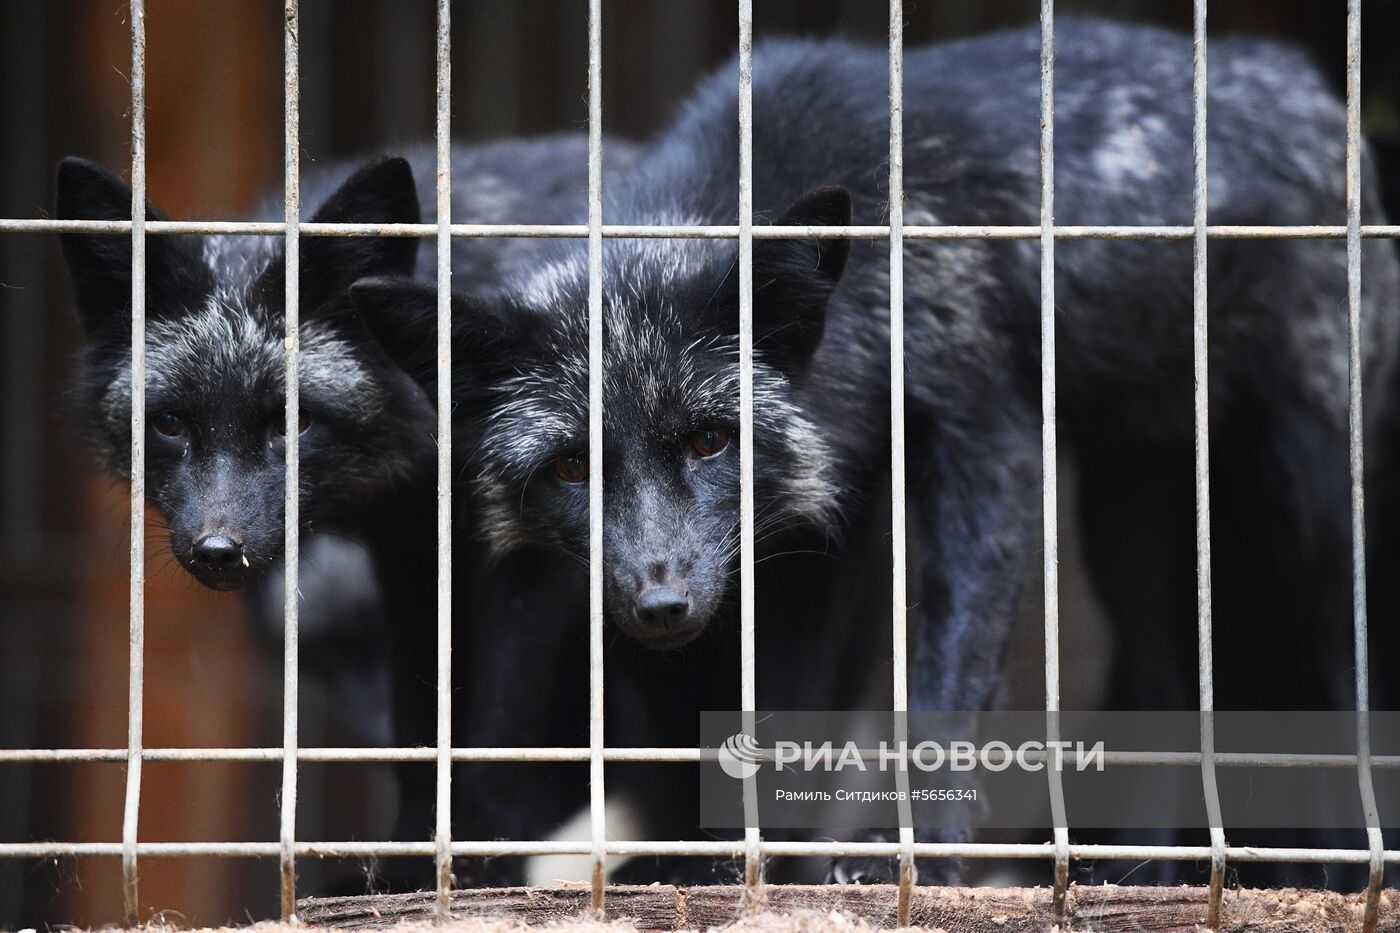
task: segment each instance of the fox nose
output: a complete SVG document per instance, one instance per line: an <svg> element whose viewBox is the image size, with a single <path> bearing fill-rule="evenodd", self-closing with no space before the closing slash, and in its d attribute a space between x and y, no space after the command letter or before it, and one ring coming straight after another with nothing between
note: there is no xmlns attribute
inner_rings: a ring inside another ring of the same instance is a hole
<svg viewBox="0 0 1400 933"><path fill-rule="evenodd" d="M223 534L209 534L197 540L192 549L194 562L207 570L217 572L226 572L246 565L243 548L240 543Z"/></svg>
<svg viewBox="0 0 1400 933"><path fill-rule="evenodd" d="M638 595L634 609L638 621L649 628L663 629L677 626L685 621L690 611L690 602L689 597L670 586L651 586L642 590Z"/></svg>

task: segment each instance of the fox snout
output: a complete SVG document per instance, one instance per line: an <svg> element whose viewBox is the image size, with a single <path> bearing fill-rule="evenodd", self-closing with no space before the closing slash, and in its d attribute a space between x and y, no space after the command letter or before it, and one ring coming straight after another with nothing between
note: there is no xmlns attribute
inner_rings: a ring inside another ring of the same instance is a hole
<svg viewBox="0 0 1400 933"><path fill-rule="evenodd" d="M191 544L187 566L200 582L213 589L221 591L235 590L242 586L251 575L251 565L240 536L232 532L216 531L198 536Z"/></svg>
<svg viewBox="0 0 1400 933"><path fill-rule="evenodd" d="M615 580L621 586L615 586L614 617L624 633L650 648L676 648L692 642L704 629L711 614L708 603L676 561L653 561L643 573L625 572L620 575L625 580Z"/></svg>
<svg viewBox="0 0 1400 933"><path fill-rule="evenodd" d="M214 468L166 477L160 500L170 531L170 546L179 563L206 587L223 592L237 590L260 574L283 552L283 525L281 471L271 469L246 473L229 468L227 459Z"/></svg>
<svg viewBox="0 0 1400 933"><path fill-rule="evenodd" d="M639 624L646 629L668 631L673 627L684 626L691 609L688 593L673 586L662 585L646 587L639 592L633 610L635 616Z"/></svg>

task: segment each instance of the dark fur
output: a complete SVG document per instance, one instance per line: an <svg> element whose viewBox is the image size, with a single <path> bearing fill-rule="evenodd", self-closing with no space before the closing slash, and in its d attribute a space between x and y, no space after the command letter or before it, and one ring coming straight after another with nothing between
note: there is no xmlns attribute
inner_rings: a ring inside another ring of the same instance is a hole
<svg viewBox="0 0 1400 933"><path fill-rule="evenodd" d="M174 554L190 571L215 588L234 588L278 556L282 542L282 454L268 430L281 422L284 275L281 237L151 237L147 239L148 412L180 414L191 425L190 443L168 443L149 426L148 447L150 497L166 512ZM396 238L303 237L301 247L303 407L313 421L302 439L302 519L309 527L357 527L363 514L360 504L387 488L405 487L431 467L434 418L425 398L377 349L346 299L347 286L365 275L412 274L420 252L426 259L424 277L432 280L433 241ZM67 234L62 238L87 336L77 379L89 436L105 467L126 476L129 439L130 243L125 236ZM454 216L467 220L559 220L571 197L582 208L582 141L561 138L460 149L454 154ZM309 219L326 222L414 222L434 212L434 190L414 188L414 175L432 179L432 152L420 149L408 159L382 159L352 175L343 163L306 174L302 199L317 209ZM118 219L130 216L130 191L120 180L91 163L69 158L59 169L57 215L61 218ZM458 282L494 282L516 270L535 248L527 242L498 240L453 253ZM221 528L241 543L251 566L212 570L198 565L190 551L194 537ZM259 215L275 217L270 202Z"/></svg>
<svg viewBox="0 0 1400 933"><path fill-rule="evenodd" d="M192 238L153 236L147 239L147 493L167 518L174 555L203 582L216 589L234 589L280 554L282 544L283 452L283 271L279 238ZM303 244L302 409L312 420L302 437L302 521L310 527L356 519L355 504L386 493L429 468L433 414L425 397L375 345L344 296L355 278L387 268L411 274L418 245L408 240L307 238ZM130 408L130 242L124 237L64 234L63 242L86 335L78 380L94 446L111 471L127 476ZM418 208L411 175L403 160L384 160L364 168L313 217L320 220L417 222ZM130 194L123 182L94 165L70 158L59 167L57 216L105 219L129 216ZM238 542L248 565L209 567L198 562L192 544L214 532ZM157 428L161 415L179 418L182 434L171 438Z"/></svg>
<svg viewBox="0 0 1400 933"><path fill-rule="evenodd" d="M425 393L382 353L348 298L348 286L363 275L412 274L434 281L434 240L305 237L301 238L301 399L311 422L301 439L301 518L305 532L334 531L366 542L369 559L310 534L304 538L302 625L311 666L320 665L343 692L359 694L347 709L373 719L359 728L383 742L383 709L372 708L388 666L392 666L393 738L401 746L432 743L434 714L436 416ZM281 575L260 573L279 566L283 542L283 444L276 430L283 418L284 243L281 237L149 237L147 241L147 490L169 527L173 553L196 577L217 590L257 582L251 605L258 625L276 636L281 628ZM76 382L88 440L109 471L129 475L131 250L129 237L68 234L62 238L86 335ZM587 150L580 137L512 141L454 150L453 219L466 222L569 222L583 216ZM382 158L354 172L344 163L305 173L301 193L314 221L413 222L435 213L434 152L422 147L406 159ZM130 216L131 191L121 180L92 163L69 158L58 169L58 217L118 220ZM528 239L454 243L453 280L478 285L519 273L540 246ZM431 773L406 767L402 769L399 838L426 838L431 831ZM194 554L194 541L214 532L238 543L248 564L207 567ZM471 551L465 550L461 603L495 600L490 584L471 574ZM169 439L155 427L162 411L179 415L186 433ZM374 574L350 592L340 584L357 566ZM486 657L472 653L463 664L462 682ZM496 735L475 744L509 745L519 737ZM281 200L264 205L259 217L279 217ZM631 150L620 142L612 146L621 168ZM391 866L397 884L414 874L408 867Z"/></svg>
<svg viewBox="0 0 1400 933"><path fill-rule="evenodd" d="M1346 428L1347 366L1344 245L1334 241L1215 242L1210 247L1212 475L1215 482L1217 708L1349 706ZM1032 241L907 241L905 299L913 708L978 709L990 704L1025 571L1036 559L1040 525L1039 247ZM1085 538L1097 587L1121 629L1114 702L1123 708L1192 708L1196 701L1192 453L1190 244L1088 240L1057 245L1059 436L1084 464ZM719 608L733 585L738 514L735 244L723 241L610 240L605 247L605 582L610 619L646 643L671 647L732 621ZM882 243L757 242L754 247L756 502L762 552L826 548L845 531L849 554L885 546L862 530L889 477L887 246ZM587 487L559 481L550 464L587 449L587 271L582 246L565 243L551 264L500 289L465 293L458 301L458 429L490 539L501 551L532 541L579 556L586 550ZM1189 39L1155 29L1070 20L1057 28L1057 222L1188 225L1191 209ZM1038 35L1031 29L907 51L904 94L906 223L1027 224L1038 223ZM884 51L843 42L770 42L754 52L754 191L758 222L879 223L886 217L887 65ZM1344 109L1303 56L1277 43L1225 38L1210 43L1210 222L1220 224L1342 223ZM737 200L736 67L712 77L608 197L605 220L620 223L734 223ZM759 671L760 707L823 708L828 669L849 670L850 616L782 611L760 616L760 637L777 639L786 663ZM1400 288L1393 249L1366 242L1361 335L1367 390L1386 384L1395 362ZM387 345L420 377L432 296L382 285L358 296ZM685 595L688 612L680 626L648 625L638 611L640 594L659 584ZM703 674L686 689L670 683L656 715L683 722L712 697ZM721 456L703 460L687 452L691 432L728 429L735 440ZM1244 664L1243 647L1267 639L1278 646L1278 663ZM831 572L808 583L835 599L853 580ZM1369 167L1365 167L1363 220L1380 219ZM789 660L808 644L810 668Z"/></svg>

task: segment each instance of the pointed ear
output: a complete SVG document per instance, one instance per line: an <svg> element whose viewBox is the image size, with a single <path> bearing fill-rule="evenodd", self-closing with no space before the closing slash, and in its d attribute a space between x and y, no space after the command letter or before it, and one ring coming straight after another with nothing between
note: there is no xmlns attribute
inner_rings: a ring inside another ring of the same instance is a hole
<svg viewBox="0 0 1400 933"><path fill-rule="evenodd" d="M132 250L130 234L61 233L60 240L72 280L77 309L90 339L128 340L130 332ZM70 156L60 163L56 179L56 216L60 219L104 220L130 220L133 192L121 179L92 161ZM160 308L207 286L208 272L199 254L198 239L182 236L151 235L146 238L146 288L148 313L155 317ZM149 203L145 213L147 221L168 219Z"/></svg>
<svg viewBox="0 0 1400 933"><path fill-rule="evenodd" d="M840 280L850 251L849 241L828 239L782 240L761 239L753 242L753 268L755 348L782 369L802 366L819 345L824 331L827 303ZM843 187L821 187L796 200L774 223L781 226L847 226L851 218L851 198Z"/></svg>
<svg viewBox="0 0 1400 933"><path fill-rule="evenodd" d="M436 359L437 307L435 287L422 284L406 277L372 277L355 282L350 289L351 299L368 329L388 357L431 394L436 390Z"/></svg>
<svg viewBox="0 0 1400 933"><path fill-rule="evenodd" d="M355 282L350 291L351 299L371 334L389 358L433 396L437 390L437 288L402 277L374 277ZM519 348L527 338L530 324L524 317L498 314L486 303L455 293L452 300L452 340L454 387L457 392L490 379L502 367L509 369Z"/></svg>
<svg viewBox="0 0 1400 933"><path fill-rule="evenodd" d="M407 276L412 274L419 245L418 237L381 237L307 236L301 239L301 284L306 308L314 309L336 297L357 280L369 276ZM335 191L312 217L311 222L338 223L419 223L421 216L413 175L407 161L399 157L382 157L360 168Z"/></svg>

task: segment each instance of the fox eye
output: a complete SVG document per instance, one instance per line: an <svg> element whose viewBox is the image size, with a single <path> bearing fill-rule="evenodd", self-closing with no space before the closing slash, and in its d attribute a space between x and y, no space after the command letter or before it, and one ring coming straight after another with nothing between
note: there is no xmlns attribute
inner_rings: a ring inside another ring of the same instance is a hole
<svg viewBox="0 0 1400 933"><path fill-rule="evenodd" d="M155 430L164 437L175 439L183 438L187 432L187 427L184 421L178 416L169 412L160 412L154 416L151 423Z"/></svg>
<svg viewBox="0 0 1400 933"><path fill-rule="evenodd" d="M280 417L275 417L270 423L270 432L273 436L280 437L285 436L285 420ZM304 411L299 412L298 431L299 434L304 434L311 425L313 420L310 414Z"/></svg>
<svg viewBox="0 0 1400 933"><path fill-rule="evenodd" d="M553 465L556 474L564 483L575 484L584 482L588 476L588 465L587 456L580 454L557 457Z"/></svg>
<svg viewBox="0 0 1400 933"><path fill-rule="evenodd" d="M729 445L729 433L721 429L707 429L693 432L690 439L691 446L695 453L702 458L712 457L722 452Z"/></svg>

